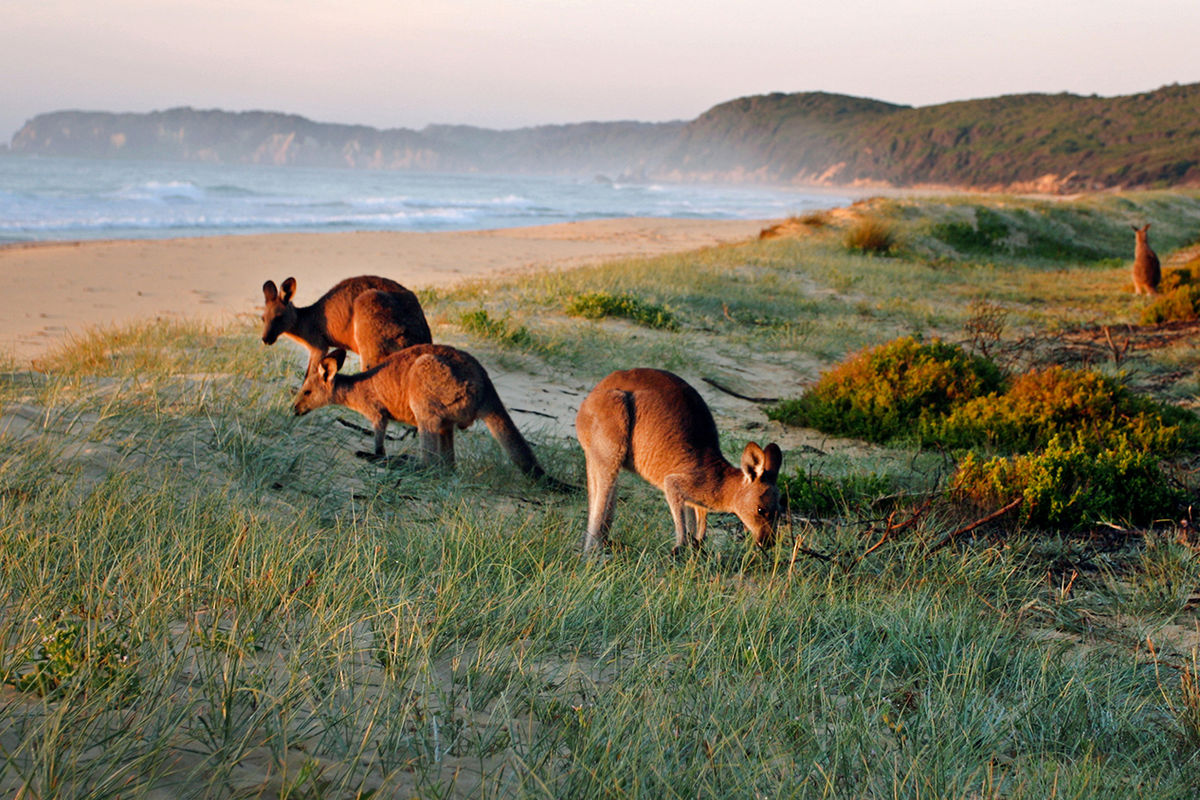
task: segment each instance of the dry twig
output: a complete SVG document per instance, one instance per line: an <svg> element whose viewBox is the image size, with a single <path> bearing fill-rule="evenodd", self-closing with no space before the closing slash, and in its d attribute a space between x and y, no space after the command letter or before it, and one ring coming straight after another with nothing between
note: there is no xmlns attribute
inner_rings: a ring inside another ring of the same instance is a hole
<svg viewBox="0 0 1200 800"><path fill-rule="evenodd" d="M1019 497L1010 503L986 516L945 536L942 540L930 547L926 554L928 555L951 543L954 539L1004 515L1018 507L1023 501L1023 497Z"/></svg>
<svg viewBox="0 0 1200 800"><path fill-rule="evenodd" d="M758 397L748 396L737 392L723 385L713 378L706 377L702 377L702 380L720 391L737 398L756 403L773 403L778 402L778 398L772 397Z"/></svg>

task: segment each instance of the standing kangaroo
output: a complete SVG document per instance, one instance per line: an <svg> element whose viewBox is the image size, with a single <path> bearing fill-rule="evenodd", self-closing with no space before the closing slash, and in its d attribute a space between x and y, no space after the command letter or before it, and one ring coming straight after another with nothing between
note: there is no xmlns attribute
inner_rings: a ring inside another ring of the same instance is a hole
<svg viewBox="0 0 1200 800"><path fill-rule="evenodd" d="M706 533L706 520L709 510L736 513L760 546L770 546L774 537L774 523L779 511L779 494L776 483L782 460L781 449L773 442L764 449L752 442L744 448L740 470L729 463L721 452L715 420L700 394L681 378L667 371L642 368L615 372L603 379L581 403L576 420L576 433L585 455L588 493L588 521L584 549L585 554L604 544L613 518L617 478L621 467L634 472L663 492L675 525L677 555L687 542L699 548Z"/></svg>
<svg viewBox="0 0 1200 800"><path fill-rule="evenodd" d="M310 306L297 307L291 302L296 288L296 280L290 277L283 281L280 291L272 280L264 282L263 342L271 346L281 334L303 344L309 351L308 374L331 348L340 347L358 353L364 370L374 365L388 354L412 345L432 342L430 330L416 295L396 281L376 276L359 276L342 280Z"/></svg>
<svg viewBox="0 0 1200 800"><path fill-rule="evenodd" d="M511 459L530 479L543 479L556 487L566 486L546 476L525 439L516 428L482 365L468 353L446 345L421 343L392 354L373 367L355 375L338 375L347 353L339 348L319 361L315 370L309 373L294 400L294 412L299 416L331 403L342 405L364 415L374 428L374 456L384 456L384 440L388 422L393 420L417 427L424 465L440 464L452 468L455 463L453 437L455 427L465 429L480 418Z"/></svg>
<svg viewBox="0 0 1200 800"><path fill-rule="evenodd" d="M1148 231L1151 225L1147 223L1140 229L1136 226L1131 226L1135 232L1136 241L1135 248L1135 255L1132 272L1135 293L1140 294L1144 293L1150 295L1156 294L1161 277L1161 271L1159 259L1148 243Z"/></svg>

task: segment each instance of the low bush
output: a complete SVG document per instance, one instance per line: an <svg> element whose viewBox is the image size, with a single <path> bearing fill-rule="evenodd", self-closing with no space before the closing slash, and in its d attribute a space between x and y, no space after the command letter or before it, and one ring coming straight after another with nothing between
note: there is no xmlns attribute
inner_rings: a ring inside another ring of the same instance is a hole
<svg viewBox="0 0 1200 800"><path fill-rule="evenodd" d="M138 677L131 656L136 646L128 629L87 624L80 620L59 617L52 620L37 618L36 623L40 637L40 644L30 666L10 680L16 689L46 696L58 697L70 691L101 692L115 688L123 698L137 693Z"/></svg>
<svg viewBox="0 0 1200 800"><path fill-rule="evenodd" d="M532 344L532 337L527 328L513 323L507 315L498 319L493 319L486 310L481 308L473 311L463 313L460 317L460 324L469 333L507 345L519 347L525 347Z"/></svg>
<svg viewBox="0 0 1200 800"><path fill-rule="evenodd" d="M872 255L887 255L895 249L897 244L897 234L894 226L882 218L874 216L866 216L853 223L846 231L843 238L843 244L847 250Z"/></svg>
<svg viewBox="0 0 1200 800"><path fill-rule="evenodd" d="M1091 371L1052 367L1016 376L1006 382L994 363L938 341L925 345L905 337L859 354L826 373L810 391L767 410L768 416L788 424L807 425L829 433L854 436L878 442L916 438L921 445L971 451L959 463L951 493L957 500L992 509L1023 497L1023 519L1030 524L1071 527L1112 519L1141 524L1172 512L1181 499L1162 472L1161 461L1195 449L1200 442L1200 421L1190 412L1140 397L1114 380ZM799 475L781 482L793 503L814 513L824 513L849 498L845 487ZM990 458L980 452L1000 453Z"/></svg>
<svg viewBox="0 0 1200 800"><path fill-rule="evenodd" d="M1158 458L1125 436L1118 436L1103 445L1085 435L1060 434L1052 438L1043 450L1034 453L984 459L970 453L960 463L953 481L952 497L986 509L1000 508L1020 496L1024 501L1018 513L1025 522L1039 526L1075 528L1092 523L1112 521L1143 525L1172 510L1181 500L1179 492L1172 487L1160 467Z"/></svg>
<svg viewBox="0 0 1200 800"><path fill-rule="evenodd" d="M930 232L933 237L952 247L960 253L989 253L1002 245L1003 241L1009 234L1009 228L1000 214L985 207L980 206L974 209L975 222L961 221L954 221L939 223L932 226Z"/></svg>
<svg viewBox="0 0 1200 800"><path fill-rule="evenodd" d="M924 442L958 449L985 448L1005 453L1026 452L1046 446L1051 439L1060 434L1074 430L1101 444L1119 433L1146 451L1162 456L1172 455L1188 440L1195 438L1195 423L1181 418L1179 412L1135 395L1122 385L1095 372L1055 366L1015 376L1005 392L973 398L952 409L943 417L922 420L921 438Z"/></svg>
<svg viewBox="0 0 1200 800"><path fill-rule="evenodd" d="M991 361L967 353L959 347L936 340L927 344L905 337L862 352L826 373L815 385L798 398L787 400L767 409L767 416L788 424L807 426L838 435L854 436L877 442L916 435L922 421L943 416L953 407L974 398L997 392L1003 385L1002 373Z"/></svg>
<svg viewBox="0 0 1200 800"><path fill-rule="evenodd" d="M1200 257L1181 267L1168 271L1163 276L1159 286L1159 294L1152 303L1143 309L1140 320L1142 324L1154 325L1169 322L1188 322L1200 319Z"/></svg>
<svg viewBox="0 0 1200 800"><path fill-rule="evenodd" d="M1178 268L1167 271L1162 275L1159 291L1164 293L1188 286L1200 286L1200 256Z"/></svg>
<svg viewBox="0 0 1200 800"><path fill-rule="evenodd" d="M629 294L615 294L605 291L593 291L576 295L567 302L565 312L569 315L582 317L594 320L609 317L616 317L628 319L646 327L671 331L678 330L679 324L672 312L664 306L644 300Z"/></svg>

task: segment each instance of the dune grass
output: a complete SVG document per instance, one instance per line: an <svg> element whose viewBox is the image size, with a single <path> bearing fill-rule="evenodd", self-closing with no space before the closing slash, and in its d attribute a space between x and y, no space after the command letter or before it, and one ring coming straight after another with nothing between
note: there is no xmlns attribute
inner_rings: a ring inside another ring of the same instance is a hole
<svg viewBox="0 0 1200 800"><path fill-rule="evenodd" d="M609 558L580 559L586 500L530 485L481 432L459 437L460 468L452 475L365 463L351 455L368 437L335 421L361 422L340 409L295 420L288 406L304 357L283 347L263 348L251 328L159 323L95 333L47 357L35 372L11 367L0 380L0 795L38 797L846 797L1190 797L1200 779L1196 551L1165 530L1073 536L1013 524L934 548L963 521L913 487L909 500L880 501L919 471L935 474L943 454L898 454L880 469L881 449L825 457L785 447L785 470L822 476L821 508L795 508L775 550L752 550L719 514L705 556L673 560L666 504L650 487L623 479ZM590 383L610 369L648 362L695 374L814 374L857 349L909 333L959 339L981 300L1009 310L1004 338L1056 335L1065 325L1136 320L1125 268L1089 262L1030 263L919 253L929 223L950 213L928 200L894 214L908 251L892 258L848 254L834 225L807 236L606 265L423 296L438 338L470 348L489 366L505 359ZM680 330L652 330L618 319L579 321L563 314L564 298L593 290L668 302ZM1192 371L1162 391L1195 398L1195 355L1165 347L1112 366L1151 377ZM582 483L582 456L572 441L538 436L532 443L551 473ZM517 341L459 327L462 313L481 311L529 334ZM720 422L738 449L746 435L783 435L758 418Z"/></svg>

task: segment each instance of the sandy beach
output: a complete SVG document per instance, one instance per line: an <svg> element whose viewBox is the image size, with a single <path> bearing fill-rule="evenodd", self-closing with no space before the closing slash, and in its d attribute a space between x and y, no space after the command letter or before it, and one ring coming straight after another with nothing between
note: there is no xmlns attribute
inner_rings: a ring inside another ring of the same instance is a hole
<svg viewBox="0 0 1200 800"><path fill-rule="evenodd" d="M696 220L637 218L600 220L501 230L433 233L380 232L246 235L157 240L126 240L17 245L0 248L0 281L6 302L0 306L0 352L10 353L19 363L29 362L70 336L95 327L167 316L222 322L260 313L263 281L296 277L298 304L310 303L339 279L360 273L389 276L416 290L532 270L568 268L612 258L686 251L755 237L766 223L752 220Z"/></svg>

